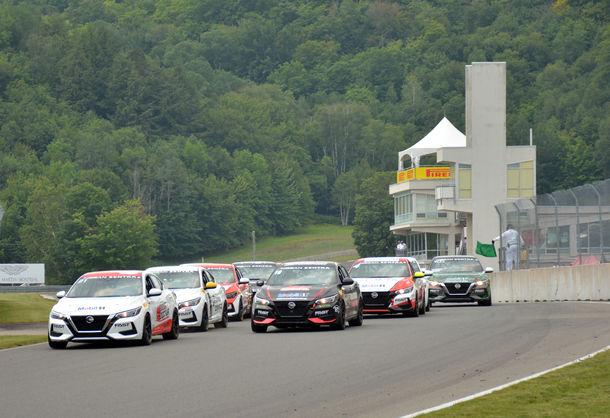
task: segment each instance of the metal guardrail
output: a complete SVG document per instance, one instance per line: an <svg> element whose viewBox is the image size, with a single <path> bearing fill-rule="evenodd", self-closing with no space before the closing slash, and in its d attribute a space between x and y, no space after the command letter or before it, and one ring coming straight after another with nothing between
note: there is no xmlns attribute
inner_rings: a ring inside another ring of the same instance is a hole
<svg viewBox="0 0 610 418"><path fill-rule="evenodd" d="M66 291L72 286L66 285L52 285L46 286L0 286L0 293L42 293L55 294L60 291L64 290Z"/></svg>

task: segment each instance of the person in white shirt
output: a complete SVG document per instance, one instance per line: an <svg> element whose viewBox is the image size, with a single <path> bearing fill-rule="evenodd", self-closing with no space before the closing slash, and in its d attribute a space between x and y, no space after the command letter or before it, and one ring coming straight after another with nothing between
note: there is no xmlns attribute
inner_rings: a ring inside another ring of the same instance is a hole
<svg viewBox="0 0 610 418"><path fill-rule="evenodd" d="M519 261L518 255L520 246L523 247L525 244L518 232L514 229L512 224L509 224L506 231L492 240L492 244L501 239L502 237L502 244L507 247L506 256L506 270L508 271L512 270Z"/></svg>

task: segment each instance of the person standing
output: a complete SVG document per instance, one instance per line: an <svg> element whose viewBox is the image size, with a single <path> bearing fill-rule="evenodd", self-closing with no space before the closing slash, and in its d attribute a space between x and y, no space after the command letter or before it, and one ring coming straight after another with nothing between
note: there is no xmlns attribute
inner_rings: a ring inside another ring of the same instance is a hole
<svg viewBox="0 0 610 418"><path fill-rule="evenodd" d="M519 246L523 247L525 245L523 239L519 234L514 228L512 224L508 224L507 229L501 236L498 236L492 240L492 245L501 238L503 243L507 247L506 256L506 270L509 271L513 269L519 262L518 256L519 252Z"/></svg>

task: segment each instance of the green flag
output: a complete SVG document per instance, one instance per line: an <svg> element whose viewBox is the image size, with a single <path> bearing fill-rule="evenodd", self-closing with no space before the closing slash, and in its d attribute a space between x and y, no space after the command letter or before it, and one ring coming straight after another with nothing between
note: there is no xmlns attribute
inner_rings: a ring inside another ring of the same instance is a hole
<svg viewBox="0 0 610 418"><path fill-rule="evenodd" d="M485 257L496 257L497 255L495 250L495 246L492 244L484 244L478 241L477 242L477 246L475 252Z"/></svg>

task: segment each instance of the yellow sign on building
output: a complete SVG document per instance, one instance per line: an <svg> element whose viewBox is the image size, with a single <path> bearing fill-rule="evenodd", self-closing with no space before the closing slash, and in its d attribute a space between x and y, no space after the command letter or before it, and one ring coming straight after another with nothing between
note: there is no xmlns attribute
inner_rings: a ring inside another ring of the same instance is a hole
<svg viewBox="0 0 610 418"><path fill-rule="evenodd" d="M413 180L442 179L450 179L450 167L417 167L402 171L397 173L397 183Z"/></svg>

